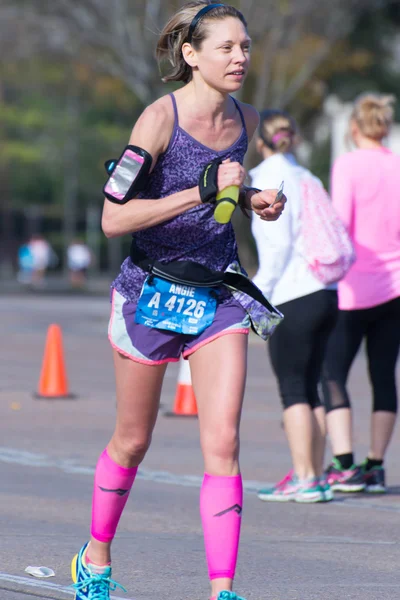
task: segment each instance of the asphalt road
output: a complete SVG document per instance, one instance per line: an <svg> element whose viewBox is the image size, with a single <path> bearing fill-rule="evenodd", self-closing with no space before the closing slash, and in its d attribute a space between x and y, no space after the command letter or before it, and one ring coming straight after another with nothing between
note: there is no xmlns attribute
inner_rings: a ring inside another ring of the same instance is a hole
<svg viewBox="0 0 400 600"><path fill-rule="evenodd" d="M35 598L72 598L69 573L70 559L88 537L93 470L98 456L106 444L113 429L115 398L111 353L106 335L109 307L107 297L19 295L0 295L0 432L0 600L25 600ZM281 411L263 342L250 338L249 371L242 425L242 467L246 492L236 590L248 600L362 600L390 599L400 595L400 522L400 443L396 432L387 459L387 477L391 492L383 498L362 494L347 496L336 494L335 501L326 505L267 504L259 501L254 492L260 483L273 482L284 475L291 463L281 425ZM157 600L165 598L188 600L207 599L208 587L198 506L202 467L196 419L173 419L165 417L161 409L152 446L144 462L120 524L114 547L114 578L127 588L126 600ZM77 396L72 400L37 400L32 395L37 389L47 329L52 322L61 325L70 391ZM364 457L368 445L370 394L362 352L351 373L350 388L355 408L355 436L358 461ZM167 371L162 397L163 409L172 406L176 389L178 365L171 365ZM24 573L27 565L51 567L57 574L52 579L36 579Z"/></svg>

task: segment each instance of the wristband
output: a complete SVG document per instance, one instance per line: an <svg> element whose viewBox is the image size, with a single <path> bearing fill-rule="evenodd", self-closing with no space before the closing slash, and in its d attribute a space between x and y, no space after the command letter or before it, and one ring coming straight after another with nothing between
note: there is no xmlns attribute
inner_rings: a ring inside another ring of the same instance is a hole
<svg viewBox="0 0 400 600"><path fill-rule="evenodd" d="M218 170L219 166L223 161L220 159L216 159L212 161L205 166L201 173L199 181L199 188L201 201L205 203L209 202L214 203L216 202L216 196L218 192L217 181Z"/></svg>

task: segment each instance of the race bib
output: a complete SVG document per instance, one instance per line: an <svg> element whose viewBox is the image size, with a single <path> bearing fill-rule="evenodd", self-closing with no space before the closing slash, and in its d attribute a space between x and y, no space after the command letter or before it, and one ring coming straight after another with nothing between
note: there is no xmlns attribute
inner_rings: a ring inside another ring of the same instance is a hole
<svg viewBox="0 0 400 600"><path fill-rule="evenodd" d="M217 294L214 289L206 287L196 287L174 283L151 275L144 283L138 303L135 318L135 322L154 328L192 335L198 335L212 323L215 315L217 304Z"/></svg>

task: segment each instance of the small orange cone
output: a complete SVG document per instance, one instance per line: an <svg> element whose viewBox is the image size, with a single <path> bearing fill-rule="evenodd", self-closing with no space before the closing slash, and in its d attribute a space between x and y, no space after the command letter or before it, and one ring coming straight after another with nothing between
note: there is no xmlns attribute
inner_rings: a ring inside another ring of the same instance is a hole
<svg viewBox="0 0 400 600"><path fill-rule="evenodd" d="M178 379L178 383L174 403L173 411L165 413L165 416L194 417L198 416L197 405L192 385L189 361L181 358Z"/></svg>
<svg viewBox="0 0 400 600"><path fill-rule="evenodd" d="M48 329L40 379L37 393L34 394L36 398L46 398L50 399L65 398L73 398L74 396L68 392L68 385L64 361L62 338L62 333L59 325L51 324Z"/></svg>

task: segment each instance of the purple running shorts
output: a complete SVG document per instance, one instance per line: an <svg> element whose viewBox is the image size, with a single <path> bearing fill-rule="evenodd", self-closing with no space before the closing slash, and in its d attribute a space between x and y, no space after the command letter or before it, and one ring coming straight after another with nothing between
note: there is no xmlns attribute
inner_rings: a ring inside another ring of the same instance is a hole
<svg viewBox="0 0 400 600"><path fill-rule="evenodd" d="M113 288L111 301L112 307L108 330L108 337L113 348L123 355L137 362L150 365L155 365L178 361L181 355L186 358L202 346L226 334L237 333L249 334L250 319L243 307L231 296L226 297L217 307L214 319L211 325L198 335L194 336L149 327L135 322L135 314L137 303L128 301L117 291Z"/></svg>

